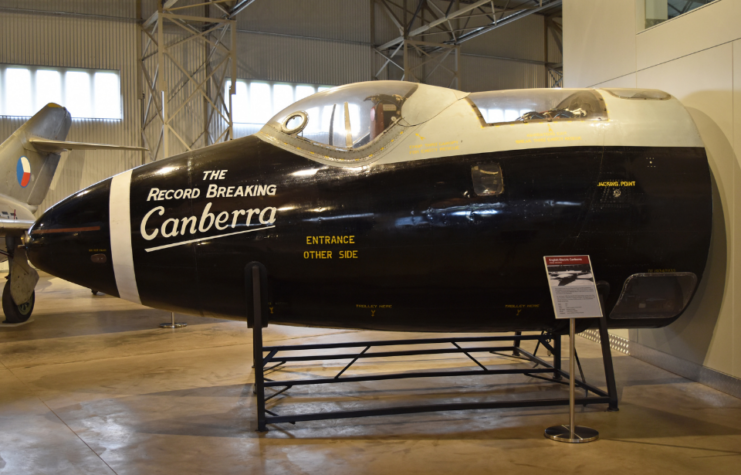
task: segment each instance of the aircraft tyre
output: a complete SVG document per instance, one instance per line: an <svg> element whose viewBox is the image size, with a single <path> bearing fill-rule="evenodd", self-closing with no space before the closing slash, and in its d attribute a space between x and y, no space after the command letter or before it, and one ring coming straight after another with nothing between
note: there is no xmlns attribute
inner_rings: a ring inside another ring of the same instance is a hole
<svg viewBox="0 0 741 475"><path fill-rule="evenodd" d="M35 290L31 295L31 297L28 302L20 305L16 305L11 296L10 287L10 281L8 280L4 287L2 297L2 306L6 319L4 323L9 323L13 324L26 322L31 317L35 303Z"/></svg>

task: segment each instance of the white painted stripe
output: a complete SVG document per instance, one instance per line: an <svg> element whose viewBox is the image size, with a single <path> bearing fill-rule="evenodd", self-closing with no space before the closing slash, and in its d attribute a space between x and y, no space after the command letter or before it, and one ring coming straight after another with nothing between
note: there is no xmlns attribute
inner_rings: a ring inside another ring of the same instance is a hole
<svg viewBox="0 0 741 475"><path fill-rule="evenodd" d="M136 281L133 257L131 237L130 190L132 171L130 170L113 177L111 184L109 202L109 212L111 255L117 289L121 298L130 301L141 304L140 298Z"/></svg>
<svg viewBox="0 0 741 475"><path fill-rule="evenodd" d="M145 249L146 252L151 252L168 248L174 247L191 243L198 242L220 238L229 236L273 228L276 226L272 225L274 226L270 226L246 230L220 235L213 236L196 239L175 243L154 247Z"/></svg>

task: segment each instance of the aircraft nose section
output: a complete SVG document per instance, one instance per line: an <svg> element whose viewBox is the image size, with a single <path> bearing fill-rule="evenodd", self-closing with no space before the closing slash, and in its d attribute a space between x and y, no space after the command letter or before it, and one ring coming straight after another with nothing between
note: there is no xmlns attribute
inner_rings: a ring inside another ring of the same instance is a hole
<svg viewBox="0 0 741 475"><path fill-rule="evenodd" d="M80 285L112 295L118 296L111 255L109 225L109 202L111 178L70 196L46 211L30 230L30 239L27 245L29 259L34 266L48 273Z"/></svg>

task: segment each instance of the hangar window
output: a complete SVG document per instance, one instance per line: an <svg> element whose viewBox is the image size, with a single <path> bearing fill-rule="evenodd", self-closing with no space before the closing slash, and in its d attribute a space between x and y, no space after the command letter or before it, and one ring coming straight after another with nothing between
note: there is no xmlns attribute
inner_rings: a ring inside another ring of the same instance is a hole
<svg viewBox="0 0 741 475"><path fill-rule="evenodd" d="M278 83L255 80L245 80L237 79L235 95L232 96L233 118L237 136L245 136L256 132L266 124L271 117L294 102L305 98L315 93L331 89L331 86L320 86L305 84L298 84ZM224 97L228 99L232 81L226 80L224 91Z"/></svg>
<svg viewBox="0 0 741 475"><path fill-rule="evenodd" d="M548 90L517 90L482 92L470 94L467 98L478 115L483 125L515 124L520 123L562 121L569 120L607 120L607 115L604 100L596 91L586 89L582 90L550 89Z"/></svg>
<svg viewBox="0 0 741 475"><path fill-rule="evenodd" d="M669 20L716 1L717 0L645 0L645 28L650 28L665 21Z"/></svg>
<svg viewBox="0 0 741 475"><path fill-rule="evenodd" d="M69 111L73 119L123 119L120 74L116 71L5 65L0 67L0 115L9 116L29 117L49 103L55 103L65 106Z"/></svg>

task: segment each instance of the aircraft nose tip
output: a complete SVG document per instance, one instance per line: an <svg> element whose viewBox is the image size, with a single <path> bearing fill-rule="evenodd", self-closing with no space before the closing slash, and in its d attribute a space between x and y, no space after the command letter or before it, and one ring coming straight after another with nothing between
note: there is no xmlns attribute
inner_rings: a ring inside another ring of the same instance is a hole
<svg viewBox="0 0 741 475"><path fill-rule="evenodd" d="M109 200L110 180L106 180L79 192L62 201L51 208L34 224L30 231L30 238L27 245L29 261L40 270L83 286L112 295L118 295L116 287L110 252L109 219Z"/></svg>

